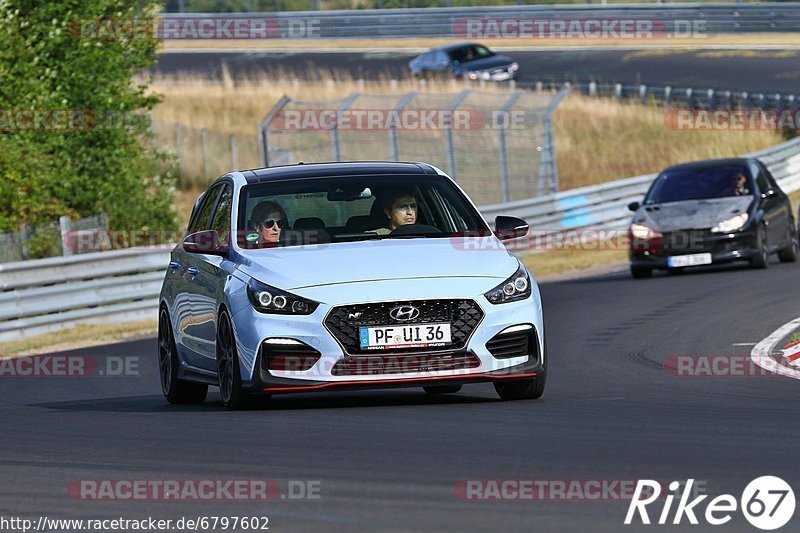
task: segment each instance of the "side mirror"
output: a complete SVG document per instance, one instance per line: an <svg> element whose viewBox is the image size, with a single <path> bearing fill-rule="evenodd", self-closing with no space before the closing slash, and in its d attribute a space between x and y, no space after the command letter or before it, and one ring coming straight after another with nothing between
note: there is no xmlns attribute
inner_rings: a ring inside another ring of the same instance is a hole
<svg viewBox="0 0 800 533"><path fill-rule="evenodd" d="M505 216L497 216L495 220L495 235L501 240L507 240L526 236L529 230L529 225L523 220L515 217Z"/></svg>
<svg viewBox="0 0 800 533"><path fill-rule="evenodd" d="M632 203L628 204L628 208L629 210L634 212L638 210L641 206L642 205L638 202L630 202Z"/></svg>
<svg viewBox="0 0 800 533"><path fill-rule="evenodd" d="M228 246L221 243L219 236L216 230L205 230L191 234L185 237L183 241L183 250L189 253L193 253L222 256L226 256L229 250Z"/></svg>

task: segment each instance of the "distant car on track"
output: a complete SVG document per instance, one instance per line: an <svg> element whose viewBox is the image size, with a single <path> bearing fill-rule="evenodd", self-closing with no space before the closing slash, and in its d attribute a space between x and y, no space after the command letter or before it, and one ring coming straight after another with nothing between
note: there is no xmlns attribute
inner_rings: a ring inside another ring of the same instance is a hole
<svg viewBox="0 0 800 533"><path fill-rule="evenodd" d="M686 267L742 260L747 260L752 268L767 268L770 254L776 253L782 262L795 262L798 255L798 233L790 202L765 165L756 159L734 158L695 162L673 166L661 172L651 185L642 203L634 202L628 206L635 213L630 230L630 270L634 278L649 277L654 269L665 269L670 272L676 272Z"/></svg>
<svg viewBox="0 0 800 533"><path fill-rule="evenodd" d="M218 385L224 405L233 409L248 404L251 397L293 392L396 387L421 387L433 394L457 392L464 383L491 382L502 400L538 398L545 388L546 364L541 302L536 281L500 241L526 235L529 226L518 218L497 216L493 232L460 187L438 168L422 163L369 163L363 162L296 165L230 173L216 180L196 203L184 241L174 248L160 297L159 334L159 365L163 393L171 403L203 402L209 385Z"/></svg>
<svg viewBox="0 0 800 533"><path fill-rule="evenodd" d="M433 48L413 59L408 65L415 76L423 78L438 76L463 78L472 80L505 81L517 78L519 66L513 59L507 56L497 54L485 46L475 43L459 43Z"/></svg>

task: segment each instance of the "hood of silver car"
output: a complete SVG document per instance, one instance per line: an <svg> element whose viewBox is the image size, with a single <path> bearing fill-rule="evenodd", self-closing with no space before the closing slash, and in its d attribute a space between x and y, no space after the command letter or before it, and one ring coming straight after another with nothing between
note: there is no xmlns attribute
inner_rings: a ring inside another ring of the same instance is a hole
<svg viewBox="0 0 800 533"><path fill-rule="evenodd" d="M640 207L634 215L633 223L645 225L659 232L672 231L688 229L708 229L725 220L742 213L746 213L754 198L753 196L737 196L733 197L682 201L648 205Z"/></svg>
<svg viewBox="0 0 800 533"><path fill-rule="evenodd" d="M333 284L386 280L467 277L506 279L518 269L518 262L495 237L477 238L436 238L394 239L288 247L242 251L238 270L262 282L282 289L289 290Z"/></svg>

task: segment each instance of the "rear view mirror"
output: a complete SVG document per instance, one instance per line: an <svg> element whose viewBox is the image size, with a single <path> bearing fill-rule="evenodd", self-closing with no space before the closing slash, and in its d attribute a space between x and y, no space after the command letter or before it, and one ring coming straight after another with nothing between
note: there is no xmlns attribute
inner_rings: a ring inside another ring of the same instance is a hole
<svg viewBox="0 0 800 533"><path fill-rule="evenodd" d="M522 237L528 234L529 228L528 224L523 220L516 217L504 216L497 216L495 220L495 235L502 240L507 240Z"/></svg>
<svg viewBox="0 0 800 533"><path fill-rule="evenodd" d="M373 197L372 191L368 186L357 190L346 190L338 189L328 192L327 197L327 201L352 201L360 199L367 199Z"/></svg>

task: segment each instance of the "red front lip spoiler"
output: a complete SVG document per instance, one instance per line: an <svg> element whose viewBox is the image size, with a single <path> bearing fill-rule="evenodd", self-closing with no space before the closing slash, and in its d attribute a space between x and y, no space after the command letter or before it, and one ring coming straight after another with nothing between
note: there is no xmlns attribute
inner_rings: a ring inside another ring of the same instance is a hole
<svg viewBox="0 0 800 533"><path fill-rule="evenodd" d="M474 381L490 381L510 379L522 379L536 377L538 373L525 373L523 374L502 375L484 374L472 374L457 376L449 376L422 378L393 379L346 381L342 381L303 386L277 387L271 387L263 388L261 392L296 392L317 390L335 387L350 387L367 386L385 384L396 384L400 383L409 384L458 380L463 380L469 382Z"/></svg>

